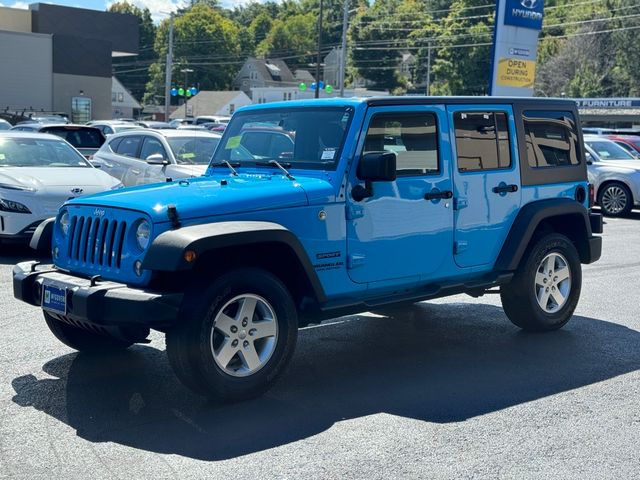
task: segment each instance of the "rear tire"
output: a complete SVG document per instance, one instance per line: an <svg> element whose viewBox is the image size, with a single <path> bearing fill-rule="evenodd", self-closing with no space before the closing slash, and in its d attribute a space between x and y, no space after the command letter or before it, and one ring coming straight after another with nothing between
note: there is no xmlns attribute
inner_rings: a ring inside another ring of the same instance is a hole
<svg viewBox="0 0 640 480"><path fill-rule="evenodd" d="M504 311L513 324L527 331L538 332L556 330L564 326L570 319L577 305L581 289L581 264L576 248L570 240L564 235L553 233L544 236L536 241L528 250L521 262L510 284L501 287L501 298Z"/></svg>
<svg viewBox="0 0 640 480"><path fill-rule="evenodd" d="M193 295L185 300L188 310L182 313L178 326L166 332L167 353L171 366L182 383L195 392L217 400L234 401L252 398L260 395L270 388L285 368L293 353L296 344L298 327L296 308L289 291L279 279L267 271L253 268L243 268L225 274L213 281L205 292Z"/></svg>
<svg viewBox="0 0 640 480"><path fill-rule="evenodd" d="M69 347L81 352L92 353L105 353L124 350L131 346L135 342L122 340L109 336L95 333L79 328L56 319L48 313L43 311L45 321L50 330L57 339Z"/></svg>
<svg viewBox="0 0 640 480"><path fill-rule="evenodd" d="M616 217L628 215L632 208L634 200L629 189L625 184L618 182L612 182L605 185L605 187L600 189L598 193L598 204L601 208L602 212L605 216Z"/></svg>

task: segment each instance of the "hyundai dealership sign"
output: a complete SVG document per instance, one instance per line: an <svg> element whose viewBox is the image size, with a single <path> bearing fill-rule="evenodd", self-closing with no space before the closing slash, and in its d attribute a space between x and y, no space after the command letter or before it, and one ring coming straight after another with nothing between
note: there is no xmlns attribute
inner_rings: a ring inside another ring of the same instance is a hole
<svg viewBox="0 0 640 480"><path fill-rule="evenodd" d="M538 35L542 27L543 17L543 0L498 0L496 7L496 19L494 29L494 40L491 88L491 95L500 96L533 96L533 89L536 71Z"/></svg>
<svg viewBox="0 0 640 480"><path fill-rule="evenodd" d="M543 17L543 0L506 0L506 7L504 15L504 24L509 25L537 30L541 30Z"/></svg>

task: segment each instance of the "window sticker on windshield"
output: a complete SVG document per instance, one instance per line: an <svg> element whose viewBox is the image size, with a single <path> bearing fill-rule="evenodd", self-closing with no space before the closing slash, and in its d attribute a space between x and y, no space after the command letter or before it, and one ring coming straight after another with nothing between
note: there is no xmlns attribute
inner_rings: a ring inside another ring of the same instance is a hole
<svg viewBox="0 0 640 480"><path fill-rule="evenodd" d="M231 149L236 148L241 145L240 144L241 140L241 136L236 136L229 138L226 144L225 149Z"/></svg>
<svg viewBox="0 0 640 480"><path fill-rule="evenodd" d="M195 157L195 153L191 152L184 152L186 153L181 153L179 156L182 158L193 158Z"/></svg>
<svg viewBox="0 0 640 480"><path fill-rule="evenodd" d="M335 153L336 149L334 148L325 148L322 154L321 159L322 160L333 160L335 156Z"/></svg>

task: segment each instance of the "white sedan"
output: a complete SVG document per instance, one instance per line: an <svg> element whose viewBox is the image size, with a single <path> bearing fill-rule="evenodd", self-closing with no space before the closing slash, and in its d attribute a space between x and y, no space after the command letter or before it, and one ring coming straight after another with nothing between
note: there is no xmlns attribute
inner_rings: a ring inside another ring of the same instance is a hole
<svg viewBox="0 0 640 480"><path fill-rule="evenodd" d="M175 179L198 176L204 174L222 135L209 132L206 130L198 131L165 129L161 130L143 129L112 134L93 157L92 162L119 180L126 186L166 181L167 178Z"/></svg>
<svg viewBox="0 0 640 480"><path fill-rule="evenodd" d="M56 215L60 207L67 199L112 189L122 188L122 184L110 175L95 168L76 150L58 136L48 134L9 131L0 133L0 240L28 241L39 224L46 219Z"/></svg>

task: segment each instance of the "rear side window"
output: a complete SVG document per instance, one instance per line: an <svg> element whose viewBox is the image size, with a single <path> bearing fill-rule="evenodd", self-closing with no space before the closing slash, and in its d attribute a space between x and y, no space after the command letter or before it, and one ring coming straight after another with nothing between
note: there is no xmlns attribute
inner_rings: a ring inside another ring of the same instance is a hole
<svg viewBox="0 0 640 480"><path fill-rule="evenodd" d="M578 165L580 162L577 145L578 145L575 120L572 113L567 111L537 111L529 110L524 112L523 116L528 165L533 168L542 168Z"/></svg>
<svg viewBox="0 0 640 480"><path fill-rule="evenodd" d="M136 158L142 138L141 136L125 136L116 148L116 153L125 156Z"/></svg>
<svg viewBox="0 0 640 480"><path fill-rule="evenodd" d="M52 127L41 129L42 132L50 133L63 138L73 146L77 148L99 148L104 141L104 137L97 128L82 128Z"/></svg>
<svg viewBox="0 0 640 480"><path fill-rule="evenodd" d="M396 172L398 176L416 176L439 173L439 161L436 116L431 113L410 113L398 112L379 114L372 117L365 140L363 153L381 151L395 152L396 156Z"/></svg>
<svg viewBox="0 0 640 480"><path fill-rule="evenodd" d="M506 113L486 111L484 112L456 112L454 116L458 169L462 172L511 168L511 159L509 133Z"/></svg>

